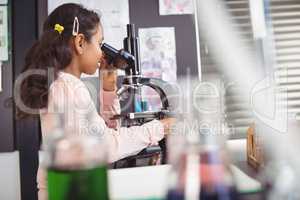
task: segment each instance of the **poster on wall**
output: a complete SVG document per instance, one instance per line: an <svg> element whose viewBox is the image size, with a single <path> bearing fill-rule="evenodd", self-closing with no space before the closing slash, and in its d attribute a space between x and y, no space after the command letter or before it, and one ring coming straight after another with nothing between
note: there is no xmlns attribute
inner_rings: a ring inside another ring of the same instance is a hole
<svg viewBox="0 0 300 200"><path fill-rule="evenodd" d="M101 22L103 27L104 37L104 42L105 42L118 49L123 48L123 39L127 36L127 32L126 25L129 24L129 7L128 0L115 0L111 1L103 0L48 0L48 14L52 11L58 6L64 3L78 3L84 5L86 8L91 9L98 13L101 18ZM93 75L98 76L98 71Z"/></svg>
<svg viewBox="0 0 300 200"><path fill-rule="evenodd" d="M178 15L189 14L193 14L194 10L193 0L159 0L159 11L160 15Z"/></svg>
<svg viewBox="0 0 300 200"><path fill-rule="evenodd" d="M175 31L174 27L158 27L154 28L143 28L139 29L140 47L140 58L142 75L144 76L162 79L163 80L172 83L176 82L177 78L176 48L175 35ZM154 90L145 88L142 92L142 96L148 99L148 104L151 110L157 110L160 106L160 100L158 96Z"/></svg>
<svg viewBox="0 0 300 200"><path fill-rule="evenodd" d="M0 6L0 60L3 61L7 61L8 59L8 31L7 6Z"/></svg>

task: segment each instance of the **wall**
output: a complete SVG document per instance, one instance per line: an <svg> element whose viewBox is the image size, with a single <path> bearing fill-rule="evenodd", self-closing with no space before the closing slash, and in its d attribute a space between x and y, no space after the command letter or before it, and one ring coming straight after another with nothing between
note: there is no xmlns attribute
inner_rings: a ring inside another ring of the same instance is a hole
<svg viewBox="0 0 300 200"><path fill-rule="evenodd" d="M19 160L19 152L15 151L16 152L8 153L0 153L0 167L1 165L0 175L1 179L0 180L0 199L3 200L20 200L21 198L20 183Z"/></svg>
<svg viewBox="0 0 300 200"><path fill-rule="evenodd" d="M190 69L190 73L198 76L197 57L196 40L196 36L193 15L177 15L159 16L159 0L129 0L130 18L130 23L134 23L136 27L136 31L138 31L138 28L157 27L175 27L176 52L177 56L177 75L182 76L186 75L188 66Z"/></svg>

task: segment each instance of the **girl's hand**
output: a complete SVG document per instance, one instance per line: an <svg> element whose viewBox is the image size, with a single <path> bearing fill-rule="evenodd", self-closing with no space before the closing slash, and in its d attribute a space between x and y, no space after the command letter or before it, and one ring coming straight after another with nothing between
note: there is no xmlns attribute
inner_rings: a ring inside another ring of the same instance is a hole
<svg viewBox="0 0 300 200"><path fill-rule="evenodd" d="M128 66L126 62L126 61L120 58L115 58L114 60L110 60L109 62L109 58L104 54L100 62L100 70L111 70L120 69L124 69Z"/></svg>
<svg viewBox="0 0 300 200"><path fill-rule="evenodd" d="M166 136L167 135L171 133L172 126L175 124L176 120L175 118L165 118L159 121L163 124L164 128L164 132Z"/></svg>
<svg viewBox="0 0 300 200"><path fill-rule="evenodd" d="M106 91L115 91L117 87L117 71L115 70L103 70L102 72L101 70L100 76L102 80L103 90Z"/></svg>
<svg viewBox="0 0 300 200"><path fill-rule="evenodd" d="M100 70L106 70L112 68L114 67L110 64L109 63L107 59L107 56L105 55L103 55L99 63L100 63Z"/></svg>

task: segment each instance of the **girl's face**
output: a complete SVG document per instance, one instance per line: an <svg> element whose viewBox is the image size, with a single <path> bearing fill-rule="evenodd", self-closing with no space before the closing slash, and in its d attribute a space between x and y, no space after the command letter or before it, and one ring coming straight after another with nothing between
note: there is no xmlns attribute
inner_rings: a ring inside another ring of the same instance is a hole
<svg viewBox="0 0 300 200"><path fill-rule="evenodd" d="M91 42L86 42L84 46L83 52L80 57L80 68L81 72L88 74L94 74L99 67L99 64L102 58L102 51L100 47L100 45L103 41L103 34L102 29L99 25L96 32L94 35L93 35L90 41Z"/></svg>

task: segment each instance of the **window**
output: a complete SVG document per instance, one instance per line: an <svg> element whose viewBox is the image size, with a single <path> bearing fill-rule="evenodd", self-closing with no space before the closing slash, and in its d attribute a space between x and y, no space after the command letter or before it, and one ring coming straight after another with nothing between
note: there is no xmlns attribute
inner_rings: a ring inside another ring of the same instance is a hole
<svg viewBox="0 0 300 200"><path fill-rule="evenodd" d="M200 40L201 54L202 76L202 80L214 83L218 82L217 86L220 90L221 98L221 108L224 117L227 124L230 128L230 137L228 138L234 139L245 138L247 130L251 123L253 123L253 119L252 114L247 103L241 100L241 88L239 88L238 84L228 79L219 72L218 68L218 64L215 59L211 56L205 40L202 37ZM239 34L241 35L242 41L245 45L245 48L253 48L254 41L253 40L253 36L251 24L249 3L248 0L223 0L234 23L233 24L236 28Z"/></svg>
<svg viewBox="0 0 300 200"><path fill-rule="evenodd" d="M275 75L275 81L279 87L286 87L288 94L288 109L289 113L296 114L298 119L300 116L300 49L300 0L271 0L270 7L270 11L272 22L274 39L275 49L276 54L275 59L276 63L274 71Z"/></svg>

